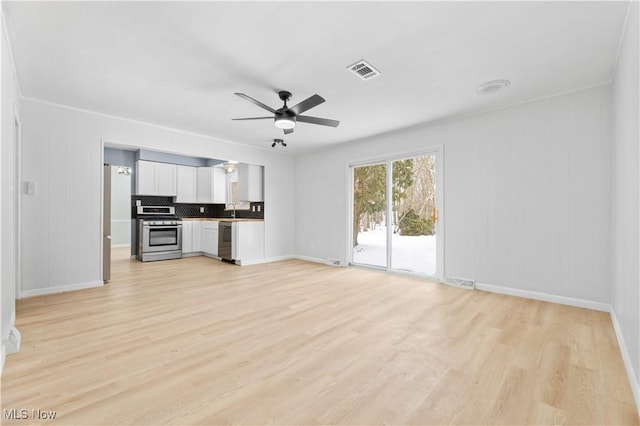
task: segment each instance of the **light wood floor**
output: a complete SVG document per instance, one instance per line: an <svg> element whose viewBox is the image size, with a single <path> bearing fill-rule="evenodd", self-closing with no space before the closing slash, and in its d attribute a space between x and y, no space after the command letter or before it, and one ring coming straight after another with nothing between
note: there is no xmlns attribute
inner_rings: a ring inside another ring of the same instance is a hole
<svg viewBox="0 0 640 426"><path fill-rule="evenodd" d="M339 268L297 261L240 267L201 257L141 264L115 253L112 282L104 287L18 301L17 324L23 335L22 351L7 358L2 381L2 408L56 410L56 424L389 424L638 424L638 418L610 319L606 313L439 285L413 278L353 268Z"/></svg>

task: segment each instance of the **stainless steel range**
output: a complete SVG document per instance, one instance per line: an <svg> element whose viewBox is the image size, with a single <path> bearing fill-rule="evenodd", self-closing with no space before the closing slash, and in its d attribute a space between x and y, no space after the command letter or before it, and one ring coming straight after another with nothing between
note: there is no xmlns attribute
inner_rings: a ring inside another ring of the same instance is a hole
<svg viewBox="0 0 640 426"><path fill-rule="evenodd" d="M174 259L182 257L182 227L181 220L176 216L174 207L152 206L137 206L138 226L138 244L137 259L144 262L150 261Z"/></svg>

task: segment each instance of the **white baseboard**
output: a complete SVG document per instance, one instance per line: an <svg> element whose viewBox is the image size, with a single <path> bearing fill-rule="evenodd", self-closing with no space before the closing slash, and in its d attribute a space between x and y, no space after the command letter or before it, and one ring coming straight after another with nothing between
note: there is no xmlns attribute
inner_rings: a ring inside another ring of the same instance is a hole
<svg viewBox="0 0 640 426"><path fill-rule="evenodd" d="M266 258L264 259L264 263L270 263L274 262L283 261L287 260L296 259L296 256L294 255L286 255L282 256L278 256Z"/></svg>
<svg viewBox="0 0 640 426"><path fill-rule="evenodd" d="M237 266L248 266L266 263L265 260L266 259L255 259L251 260L244 260L235 261Z"/></svg>
<svg viewBox="0 0 640 426"><path fill-rule="evenodd" d="M52 294L78 290L91 288L98 287L104 285L103 281L93 281L91 282L79 283L60 286L50 287L37 289L27 290L23 290L21 293L21 298L32 297L36 296Z"/></svg>
<svg viewBox="0 0 640 426"><path fill-rule="evenodd" d="M333 264L330 259L326 259L307 256L296 255L292 257L299 260L300 260L323 264L331 266L339 266L344 267L348 265L343 262L341 260L339 265Z"/></svg>
<svg viewBox="0 0 640 426"><path fill-rule="evenodd" d="M250 265L276 262L290 260L300 260L324 264L329 264L327 260L318 258L304 256L292 255L285 255L283 256L276 256L267 258L248 261L242 261L240 266L245 266Z"/></svg>
<svg viewBox="0 0 640 426"><path fill-rule="evenodd" d="M267 258L257 259L241 261L236 261L238 265L243 266L247 266L261 264L276 262L281 261L294 259L296 257L292 256L276 256L278 257L273 257Z"/></svg>
<svg viewBox="0 0 640 426"><path fill-rule="evenodd" d="M293 255L286 255L282 256L277 256L266 258L247 261L241 261L240 265L245 266L265 263L269 263L282 261L294 259L326 264L326 260L322 259L303 256Z"/></svg>
<svg viewBox="0 0 640 426"><path fill-rule="evenodd" d="M639 415L640 415L640 385L638 379L635 375L633 368L633 363L628 351L622 332L621 328L614 309L610 306L610 313L615 332L618 342L620 350L628 377L631 388Z"/></svg>
<svg viewBox="0 0 640 426"><path fill-rule="evenodd" d="M512 288L493 285L480 283L476 283L476 289L490 292L544 301L583 308L606 312L610 312L611 308L609 304L581 299L555 295L551 294Z"/></svg>
<svg viewBox="0 0 640 426"><path fill-rule="evenodd" d="M314 257L299 255L295 255L291 258L295 259L300 260L317 263L321 263L325 264L327 260L323 259Z"/></svg>

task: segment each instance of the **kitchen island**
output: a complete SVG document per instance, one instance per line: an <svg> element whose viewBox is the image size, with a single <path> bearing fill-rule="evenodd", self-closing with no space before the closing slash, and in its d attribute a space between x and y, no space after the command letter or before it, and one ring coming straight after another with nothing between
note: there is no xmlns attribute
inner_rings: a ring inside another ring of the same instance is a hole
<svg viewBox="0 0 640 426"><path fill-rule="evenodd" d="M231 239L231 250L230 255L224 256L239 266L260 263L264 262L264 219L240 218L222 218L182 217L182 233L183 237L182 246L183 257L200 256L205 256L217 259L221 259L219 250L221 237L219 229L219 222L232 222L231 235L226 237Z"/></svg>

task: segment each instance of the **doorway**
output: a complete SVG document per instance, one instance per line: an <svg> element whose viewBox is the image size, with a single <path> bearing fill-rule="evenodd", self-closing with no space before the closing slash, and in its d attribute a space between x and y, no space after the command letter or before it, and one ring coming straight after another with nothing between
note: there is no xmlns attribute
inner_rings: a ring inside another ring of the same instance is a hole
<svg viewBox="0 0 640 426"><path fill-rule="evenodd" d="M351 239L352 243L351 264L393 271L401 271L441 279L443 275L442 220L442 178L441 153L438 149L431 151L406 157L389 159L379 162L352 166L352 218Z"/></svg>
<svg viewBox="0 0 640 426"><path fill-rule="evenodd" d="M120 166L108 164L104 164L103 185L103 220L102 277L105 283L111 280L111 268L113 260L128 259L131 251L131 179L132 169L127 166Z"/></svg>

